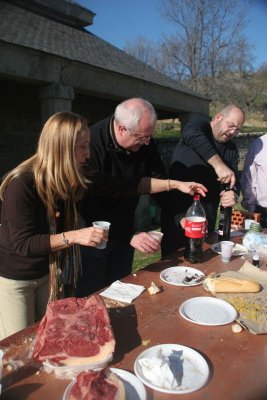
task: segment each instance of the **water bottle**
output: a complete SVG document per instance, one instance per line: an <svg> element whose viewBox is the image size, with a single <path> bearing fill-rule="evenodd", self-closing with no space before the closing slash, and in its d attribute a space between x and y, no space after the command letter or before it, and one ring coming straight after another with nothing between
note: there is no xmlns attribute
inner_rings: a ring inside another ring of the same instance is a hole
<svg viewBox="0 0 267 400"><path fill-rule="evenodd" d="M262 245L263 240L262 239L261 228L260 224L255 222L256 223L251 223L249 231L244 235L242 241L243 245L247 248L249 252L254 253L256 252L258 248Z"/></svg>
<svg viewBox="0 0 267 400"><path fill-rule="evenodd" d="M184 255L185 259L191 263L197 263L202 261L203 253L203 244L205 239L207 222L206 219L206 214L204 209L201 204L199 194L194 194L193 200L193 204L189 208L186 214L185 225L185 248Z"/></svg>

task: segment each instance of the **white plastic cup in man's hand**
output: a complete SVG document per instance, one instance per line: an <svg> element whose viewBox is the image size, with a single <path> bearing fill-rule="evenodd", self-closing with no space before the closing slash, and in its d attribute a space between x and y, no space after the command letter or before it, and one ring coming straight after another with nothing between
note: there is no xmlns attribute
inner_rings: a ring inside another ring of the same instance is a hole
<svg viewBox="0 0 267 400"><path fill-rule="evenodd" d="M225 262L229 262L231 258L233 250L234 244L234 242L230 241L222 241L221 244L221 251L222 261Z"/></svg>
<svg viewBox="0 0 267 400"><path fill-rule="evenodd" d="M99 249L105 249L107 244L108 239L108 235L109 229L111 224L109 222L105 221L95 221L94 223L93 221L93 226L97 228L104 229L106 234L105 235L105 239L100 242L100 244L98 244L96 248Z"/></svg>
<svg viewBox="0 0 267 400"><path fill-rule="evenodd" d="M162 239L163 235L163 233L159 231L149 231L148 233L155 239L160 243Z"/></svg>

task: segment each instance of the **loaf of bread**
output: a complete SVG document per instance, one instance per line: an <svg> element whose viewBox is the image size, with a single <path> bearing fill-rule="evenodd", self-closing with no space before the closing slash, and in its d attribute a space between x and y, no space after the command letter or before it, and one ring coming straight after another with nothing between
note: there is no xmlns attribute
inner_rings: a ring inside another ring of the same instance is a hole
<svg viewBox="0 0 267 400"><path fill-rule="evenodd" d="M260 291L261 287L259 283L255 281L251 280L239 279L224 277L207 277L203 283L203 288L208 291L212 293L255 293Z"/></svg>

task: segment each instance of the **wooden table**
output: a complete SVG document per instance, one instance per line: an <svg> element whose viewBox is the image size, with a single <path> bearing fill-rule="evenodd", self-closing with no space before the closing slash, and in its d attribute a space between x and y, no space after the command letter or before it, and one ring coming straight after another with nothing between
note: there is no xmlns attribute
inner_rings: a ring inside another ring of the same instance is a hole
<svg viewBox="0 0 267 400"><path fill-rule="evenodd" d="M178 312L179 306L186 300L193 297L210 295L200 286L182 287L170 285L160 280L159 272L168 267L178 265L190 265L184 261L182 250L163 261L152 264L134 274L125 278L124 282L139 284L149 287L152 280L164 290L159 294L151 296L147 291L143 292L133 303L128 306L110 309L110 316L116 340L116 348L112 366L133 372L134 361L142 351L157 344L172 343L190 347L203 355L209 365L210 371L210 377L208 383L201 389L190 394L178 395L164 394L146 387L149 400L177 399L212 400L267 400L267 335L254 335L244 330L240 333L232 333L231 324L220 326L204 326L191 323L183 319ZM39 366L35 366L30 363L14 371L3 370L3 387L2 400L60 400L69 381L55 379L53 374L48 374L39 371ZM207 243L205 250L203 263L192 265L206 274L216 272L239 269L245 260L240 257L236 257L229 263L222 263L219 255L211 251ZM0 347L9 349L9 354L21 355L22 360L30 346L36 327L31 327L0 342ZM149 341L148 345L144 345L144 341Z"/></svg>

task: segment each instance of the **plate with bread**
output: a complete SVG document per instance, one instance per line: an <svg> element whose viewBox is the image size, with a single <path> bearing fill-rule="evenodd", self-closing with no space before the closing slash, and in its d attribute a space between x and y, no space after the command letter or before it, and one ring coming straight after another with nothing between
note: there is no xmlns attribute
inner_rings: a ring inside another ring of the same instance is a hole
<svg viewBox="0 0 267 400"><path fill-rule="evenodd" d="M227 302L223 300L217 298L211 297L204 297L195 297L185 301L179 308L180 315L186 320L196 324L203 325L216 326L228 324L234 321L237 317L237 313L234 307Z"/></svg>
<svg viewBox="0 0 267 400"><path fill-rule="evenodd" d="M94 398L103 399L108 398L114 400L147 400L146 390L142 382L133 374L123 369L111 368L106 368L98 371L90 370L81 372L68 386L66 389L62 400L79 400L83 398L91 398L92 392L93 391Z"/></svg>
<svg viewBox="0 0 267 400"><path fill-rule="evenodd" d="M205 274L201 271L197 269L191 267L183 266L173 266L175 267L170 267L164 270L160 273L160 278L165 282L172 285L179 286L191 286L200 285L205 277Z"/></svg>
<svg viewBox="0 0 267 400"><path fill-rule="evenodd" d="M240 256L248 253L248 249L244 246L240 244L236 243L235 242L233 249L232 256ZM221 244L222 243L218 242L211 245L211 250L219 254L221 254Z"/></svg>

